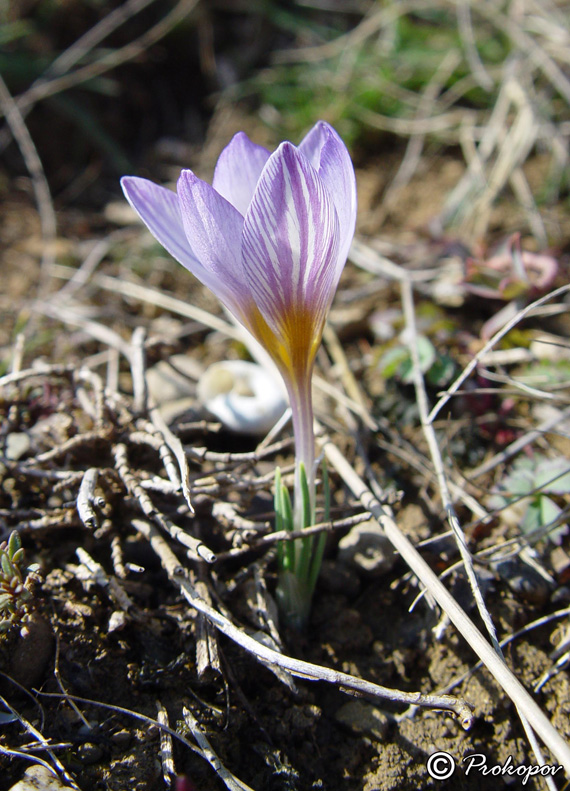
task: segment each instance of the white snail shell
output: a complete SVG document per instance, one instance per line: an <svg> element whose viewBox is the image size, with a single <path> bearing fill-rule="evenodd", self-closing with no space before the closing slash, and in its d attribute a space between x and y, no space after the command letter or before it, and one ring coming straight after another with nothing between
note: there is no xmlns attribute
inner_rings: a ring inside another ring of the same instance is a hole
<svg viewBox="0 0 570 791"><path fill-rule="evenodd" d="M224 427L235 433L261 435L266 434L275 424L287 408L287 403L283 390L272 374L262 367L254 363L238 360L219 362L211 365L199 379L197 387L198 398L207 411L220 421Z"/></svg>

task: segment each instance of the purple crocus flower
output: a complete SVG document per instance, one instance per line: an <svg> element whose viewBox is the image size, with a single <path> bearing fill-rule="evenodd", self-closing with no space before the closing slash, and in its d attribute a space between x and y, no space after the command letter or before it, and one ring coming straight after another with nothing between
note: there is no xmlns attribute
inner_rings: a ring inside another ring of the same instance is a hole
<svg viewBox="0 0 570 791"><path fill-rule="evenodd" d="M354 170L347 149L335 130L324 121L316 124L297 147L285 141L272 153L250 141L245 133L237 133L218 158L212 186L197 177L190 169L181 171L176 193L142 178L126 176L121 181L126 198L159 242L186 268L210 289L236 318L262 345L277 365L285 383L291 405L296 446L297 471L304 464L312 497L314 488L314 446L311 380L316 353L320 344L326 317L345 263L355 227L356 189Z"/></svg>

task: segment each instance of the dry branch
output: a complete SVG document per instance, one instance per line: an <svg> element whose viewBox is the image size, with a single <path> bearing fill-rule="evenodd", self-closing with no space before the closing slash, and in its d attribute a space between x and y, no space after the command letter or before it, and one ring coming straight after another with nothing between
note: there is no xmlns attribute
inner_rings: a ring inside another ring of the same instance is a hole
<svg viewBox="0 0 570 791"><path fill-rule="evenodd" d="M388 538L416 576L429 591L502 688L528 720L534 730L570 775L570 746L554 727L532 697L513 674L451 595L410 542L399 529L388 511L374 496L334 445L329 443L324 447L327 458L343 479L352 492L376 519Z"/></svg>

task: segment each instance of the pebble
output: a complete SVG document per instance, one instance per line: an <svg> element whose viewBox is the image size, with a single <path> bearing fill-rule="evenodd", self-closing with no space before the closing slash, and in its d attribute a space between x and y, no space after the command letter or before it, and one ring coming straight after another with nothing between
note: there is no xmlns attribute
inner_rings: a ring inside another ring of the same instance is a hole
<svg viewBox="0 0 570 791"><path fill-rule="evenodd" d="M46 668L52 657L54 644L53 633L50 624L35 612L29 618L20 631L20 638L17 643L10 660L11 674L22 686L28 688L37 686L42 682Z"/></svg>
<svg viewBox="0 0 570 791"><path fill-rule="evenodd" d="M551 601L553 605L560 606L567 606L570 602L570 589L567 585L563 585L556 588L551 597Z"/></svg>
<svg viewBox="0 0 570 791"><path fill-rule="evenodd" d="M12 461L16 461L23 457L31 448L31 441L28 435L22 432L13 432L7 435L6 439L5 454L6 458Z"/></svg>
<svg viewBox="0 0 570 791"><path fill-rule="evenodd" d="M28 768L25 772L23 778L10 788L9 791L71 791L71 787L63 784L58 777L53 774L48 768L39 764L37 764Z"/></svg>
<svg viewBox="0 0 570 791"><path fill-rule="evenodd" d="M122 749L126 749L130 745L132 738L131 732L125 729L123 729L115 733L110 737L112 742L117 748Z"/></svg>
<svg viewBox="0 0 570 791"><path fill-rule="evenodd" d="M376 520L370 520L352 528L339 542L338 549L338 561L350 566L368 576L378 576L391 570L396 560L396 555L390 542L385 535Z"/></svg>
<svg viewBox="0 0 570 791"><path fill-rule="evenodd" d="M380 741L385 738L389 725L389 718L378 708L368 703L359 700L355 700L346 703L338 709L335 715L336 721L358 733L363 733L372 737Z"/></svg>
<svg viewBox="0 0 570 791"><path fill-rule="evenodd" d="M108 628L108 633L110 634L114 632L121 631L126 627L129 621L128 615L124 611L120 610L114 610L109 619Z"/></svg>
<svg viewBox="0 0 570 791"><path fill-rule="evenodd" d="M96 763L102 759L104 753L102 748L98 745L88 742L86 742L78 747L78 756L82 763L87 765Z"/></svg>

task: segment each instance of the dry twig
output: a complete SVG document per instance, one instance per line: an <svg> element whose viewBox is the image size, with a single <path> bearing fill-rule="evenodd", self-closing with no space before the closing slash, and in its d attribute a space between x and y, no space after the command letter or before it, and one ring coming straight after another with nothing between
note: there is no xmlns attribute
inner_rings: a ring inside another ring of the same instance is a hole
<svg viewBox="0 0 570 791"><path fill-rule="evenodd" d="M325 453L332 466L336 469L354 495L359 498L364 508L368 509L377 521L395 548L421 582L425 586L506 693L523 713L530 723L533 729L570 774L570 746L553 726L543 712L487 641L405 536L401 533L389 512L375 497L359 477L336 447L329 443L325 447Z"/></svg>
<svg viewBox="0 0 570 791"><path fill-rule="evenodd" d="M467 704L459 699L414 693L408 693L386 688L351 675L283 655L259 642L234 625L225 617L211 607L199 597L187 577L186 572L164 539L152 524L138 520L133 526L147 539L158 556L170 579L179 589L190 605L204 615L217 629L259 660L286 670L294 676L313 681L325 681L340 688L376 698L383 698L395 702L445 710L455 713L466 730L471 726L473 719L471 712Z"/></svg>

